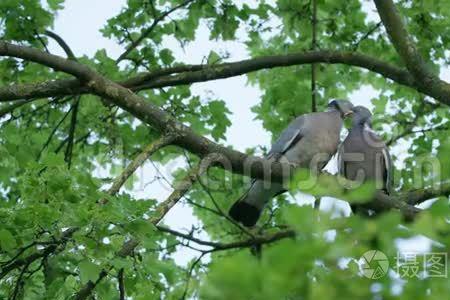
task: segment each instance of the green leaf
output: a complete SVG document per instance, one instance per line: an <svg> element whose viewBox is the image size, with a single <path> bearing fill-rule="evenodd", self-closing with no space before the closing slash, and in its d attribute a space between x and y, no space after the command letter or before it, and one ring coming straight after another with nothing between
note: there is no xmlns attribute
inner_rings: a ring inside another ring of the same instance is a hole
<svg viewBox="0 0 450 300"><path fill-rule="evenodd" d="M8 252L12 250L16 247L16 241L12 233L8 230L3 228L4 229L0 229L0 248L4 251L8 251Z"/></svg>
<svg viewBox="0 0 450 300"><path fill-rule="evenodd" d="M146 220L136 220L134 221L129 223L126 227L133 235L144 238L151 236L152 236L157 229L156 228L153 224Z"/></svg>
<svg viewBox="0 0 450 300"><path fill-rule="evenodd" d="M356 187L353 187L346 191L344 195L345 199L349 201L351 203L365 203L370 201L374 199L376 191L376 187L374 182L373 181L369 181L362 184L357 183ZM350 185L352 184L350 181Z"/></svg>
<svg viewBox="0 0 450 300"><path fill-rule="evenodd" d="M63 155L59 155L54 153L47 153L43 159L42 162L45 166L50 167L55 167L59 166L64 165L64 159Z"/></svg>
<svg viewBox="0 0 450 300"><path fill-rule="evenodd" d="M97 265L89 260L83 260L85 261L81 261L78 265L80 273L80 278L82 283L84 284L88 282L88 281L95 282L98 278L101 270L102 270L100 266Z"/></svg>
<svg viewBox="0 0 450 300"><path fill-rule="evenodd" d="M221 57L221 56L214 51L210 51L210 52L208 56L207 63L210 65L216 64L220 62L222 58Z"/></svg>
<svg viewBox="0 0 450 300"><path fill-rule="evenodd" d="M162 49L159 54L162 61L164 65L170 65L175 59L172 54L172 51L168 49Z"/></svg>
<svg viewBox="0 0 450 300"><path fill-rule="evenodd" d="M47 2L49 6L52 10L58 10L63 8L63 4L65 0L47 0Z"/></svg>

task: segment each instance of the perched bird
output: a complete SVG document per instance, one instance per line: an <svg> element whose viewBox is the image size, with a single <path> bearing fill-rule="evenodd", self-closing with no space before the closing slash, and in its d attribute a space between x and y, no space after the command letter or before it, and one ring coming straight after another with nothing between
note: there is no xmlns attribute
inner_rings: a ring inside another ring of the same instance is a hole
<svg viewBox="0 0 450 300"><path fill-rule="evenodd" d="M392 164L390 155L387 147L383 140L371 129L371 119L372 115L368 109L362 106L357 106L353 108L353 113L352 127L349 131L348 135L338 149L338 168L339 174L347 179L361 183L367 182L369 180L374 181L376 190L384 190L388 195L391 191L392 185Z"/></svg>
<svg viewBox="0 0 450 300"><path fill-rule="evenodd" d="M277 141L273 145L266 159L272 160L286 162L296 167L309 168L319 172L337 150L340 138L340 133L343 123L343 119L351 114L353 106L348 100L333 100L328 104L328 108L326 112L318 112L302 115L293 120L289 125L281 134ZM273 183L262 180L253 180L250 187L245 194L240 197L231 207L229 213L230 217L248 227L255 225L265 205L274 197L286 191L281 183Z"/></svg>

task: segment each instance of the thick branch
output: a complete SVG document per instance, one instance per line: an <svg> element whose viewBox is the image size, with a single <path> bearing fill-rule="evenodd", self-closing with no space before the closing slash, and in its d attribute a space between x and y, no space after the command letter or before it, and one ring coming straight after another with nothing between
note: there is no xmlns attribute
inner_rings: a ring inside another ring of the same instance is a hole
<svg viewBox="0 0 450 300"><path fill-rule="evenodd" d="M68 58L76 60L74 55L73 52L66 42L58 35L55 33L48 30L47 31L46 29L45 34L54 39L58 44L65 52L66 53ZM30 102L29 99L24 99L26 100L21 100L7 106L1 108L0 111L0 118L9 113L11 113L16 109Z"/></svg>
<svg viewBox="0 0 450 300"><path fill-rule="evenodd" d="M400 211L407 222L413 221L415 217L421 210L421 209L415 207L403 201L403 199L393 196L391 197L380 191L376 195L375 200L371 202L364 206L374 210L378 212L387 211L392 209L396 209Z"/></svg>
<svg viewBox="0 0 450 300"><path fill-rule="evenodd" d="M423 189L418 189L406 192L398 196L397 200L405 202L411 205L419 204L428 200L440 197L448 197L450 194L450 182L442 182L435 187L431 187Z"/></svg>
<svg viewBox="0 0 450 300"><path fill-rule="evenodd" d="M381 19L386 29L392 43L404 62L408 70L413 76L418 87L424 88L428 90L430 95L448 105L450 105L450 84L442 80L432 72L428 65L422 58L413 41L410 37L392 0L374 0Z"/></svg>
<svg viewBox="0 0 450 300"><path fill-rule="evenodd" d="M81 85L77 79L62 79L60 80L56 80L33 84L22 84L9 86L0 88L0 102L21 99L31 99L51 97L54 95L59 95L59 97L88 93L88 88ZM154 80L159 77L167 76L172 74L202 70L206 66L200 65L182 65L139 74L134 77L117 83L125 87L136 91L135 87Z"/></svg>
<svg viewBox="0 0 450 300"><path fill-rule="evenodd" d="M286 55L278 55L261 57L230 63L219 64L210 66L204 65L179 66L155 71L150 73L141 74L133 78L116 83L135 92L148 89L189 84L237 76L264 69L315 63L344 64L363 68L379 74L400 84L417 89L412 76L405 70L367 55L351 52L325 51L326 50L295 53ZM88 88L82 86L77 79L65 79L34 84L14 85L0 88L0 101L8 101L21 99L40 98L88 93ZM420 91L427 94L426 90ZM1 55L6 51L0 51Z"/></svg>
<svg viewBox="0 0 450 300"><path fill-rule="evenodd" d="M350 52L341 52L320 50L322 51L312 51L283 55L279 55L260 57L232 63L226 63L218 65L209 66L200 71L188 73L182 73L175 76L159 78L152 82L136 87L138 90L143 89L192 83L225 78L241 75L251 72L266 69L316 63L343 64L355 66L367 69L373 71L402 84L411 85L412 77L402 69L366 55Z"/></svg>

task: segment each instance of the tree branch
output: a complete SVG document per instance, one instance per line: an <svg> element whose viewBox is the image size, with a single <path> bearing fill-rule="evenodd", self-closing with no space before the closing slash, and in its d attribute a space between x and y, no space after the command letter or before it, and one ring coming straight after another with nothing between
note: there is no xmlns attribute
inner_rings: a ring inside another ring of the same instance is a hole
<svg viewBox="0 0 450 300"><path fill-rule="evenodd" d="M423 189L418 189L402 193L397 198L397 200L405 202L411 205L416 205L431 199L441 197L448 197L450 194L450 183L449 181L443 182L439 184L435 187L431 187Z"/></svg>
<svg viewBox="0 0 450 300"><path fill-rule="evenodd" d="M222 243L206 241L194 237L190 234L185 234L169 228L162 226L157 226L158 230L168 233L173 235L193 242L199 245L211 247L212 249L206 251L211 252L226 250L230 249L252 247L252 246L266 244L274 242L281 239L294 237L296 235L295 231L290 229L288 230L279 231L275 233L264 235L256 236L242 241L238 241L229 243Z"/></svg>
<svg viewBox="0 0 450 300"><path fill-rule="evenodd" d="M363 68L379 74L400 84L417 89L412 76L405 70L372 57L358 53L320 50L322 51L311 51L282 55L264 56L235 62L212 65L198 65L178 66L147 73L140 74L133 78L116 83L135 92L148 89L189 84L232 77L264 69L268 69L315 63L344 64ZM88 93L88 88L82 86L77 79L65 79L64 80L48 81L43 83L14 85L0 88L0 101L9 101L21 99L43 98L57 96L63 96ZM4 55L5 51L0 51L0 55ZM423 93L427 94L426 88Z"/></svg>
<svg viewBox="0 0 450 300"><path fill-rule="evenodd" d="M363 206L376 211L377 212L390 211L388 210L396 209L400 211L404 217L405 221L410 222L414 220L417 214L423 210L410 205L402 200L404 199L393 196L389 196L381 191L377 191L376 195L374 200L364 205Z"/></svg>
<svg viewBox="0 0 450 300"><path fill-rule="evenodd" d="M414 125L410 126L404 131L398 135L386 142L386 145L389 146L393 144L400 139L410 135L414 135L420 133L424 134L428 132L445 131L446 131L450 130L450 126L446 124L434 127L425 128L414 130Z"/></svg>
<svg viewBox="0 0 450 300"><path fill-rule="evenodd" d="M124 279L124 270L125 269L121 268L118 273L119 292L119 300L125 300L126 298L125 288Z"/></svg>
<svg viewBox="0 0 450 300"><path fill-rule="evenodd" d="M75 96L72 102L71 107L71 119L69 128L69 132L67 140L68 140L66 150L65 152L64 159L67 164L70 170L72 158L73 148L75 137L76 126L77 122L78 110L80 103L81 95Z"/></svg>
<svg viewBox="0 0 450 300"><path fill-rule="evenodd" d="M5 264L1 265L1 269L0 278L1 279L13 270L14 270L23 266L29 265L35 261L44 257L46 257L52 253L56 252L60 248L66 244L71 237L78 229L77 227L73 227L66 230L61 234L61 238L55 241L48 246L41 250L37 252L31 254L21 259L14 259L10 261ZM24 252L19 250L19 254L14 257L17 258Z"/></svg>
<svg viewBox="0 0 450 300"><path fill-rule="evenodd" d="M77 123L78 109L80 104L80 100L81 96L77 95L73 100L71 105L71 109L72 113L71 116L71 120L69 128L68 140L64 158L67 164L70 170L72 158L73 147L75 136L75 132ZM71 49L62 37L51 31L47 30L46 29L45 34L50 37L53 38L64 51L69 59L72 60L77 61L76 57Z"/></svg>
<svg viewBox="0 0 450 300"><path fill-rule="evenodd" d="M76 59L72 51L68 45L60 36L55 33L48 30L47 31L46 29L45 34L54 39L58 44L65 52L70 59ZM24 99L26 100L21 100L9 105L9 106L2 107L0 110L0 118L7 114L7 113L11 113L13 111L17 108L30 102L31 99ZM43 43L45 47L47 46ZM47 52L49 52L48 49Z"/></svg>
<svg viewBox="0 0 450 300"><path fill-rule="evenodd" d="M46 29L45 34L55 40L58 45L63 49L69 59L76 60L76 58L72 50L71 49L62 37L55 33L49 30L47 30Z"/></svg>
<svg viewBox="0 0 450 300"><path fill-rule="evenodd" d="M72 110L72 106L63 116L58 122L52 130L49 135L41 150L38 154L37 159L39 159L44 151L50 144L54 136L59 128L71 112Z"/></svg>
<svg viewBox="0 0 450 300"><path fill-rule="evenodd" d="M373 33L377 30L379 29L379 28L382 24L382 22L378 22L371 28L359 39L354 43L352 47L353 51L356 51L361 43L362 42L365 40Z"/></svg>
<svg viewBox="0 0 450 300"><path fill-rule="evenodd" d="M156 18L154 20L150 26L150 27L145 30L139 37L139 38L131 43L126 49L124 53L123 53L117 58L116 63L118 63L125 59L126 59L127 55L137 47L143 40L149 36L156 27L158 23L162 21L168 16L175 11L187 5L196 0L188 0L170 9Z"/></svg>
<svg viewBox="0 0 450 300"><path fill-rule="evenodd" d="M404 62L408 70L413 76L418 87L428 89L430 93L429 95L433 94L433 97L450 106L450 84L440 79L437 75L433 74L426 62L422 58L413 41L410 37L392 0L375 0L375 4L381 19L386 29L390 39L396 50Z"/></svg>
<svg viewBox="0 0 450 300"><path fill-rule="evenodd" d="M206 170L201 166L197 166L199 167L194 167L182 181L178 182L170 196L166 200L162 202L158 205L152 218L150 218L150 222L155 225L159 223L173 206L185 195L196 181L198 177L202 175Z"/></svg>
<svg viewBox="0 0 450 300"><path fill-rule="evenodd" d="M139 167L153 154L157 151L165 146L170 144L175 138L174 134L167 134L155 141L146 146L141 153L135 157L135 158L125 169L114 181L107 193L111 195L115 195L126 181L137 169Z"/></svg>
<svg viewBox="0 0 450 300"><path fill-rule="evenodd" d="M16 108L20 107L34 100L32 99L24 99L26 100L22 100L16 101L10 104L5 104L0 107L0 118L1 118L8 114L13 112Z"/></svg>
<svg viewBox="0 0 450 300"><path fill-rule="evenodd" d="M108 272L104 270L102 270L99 275L99 276L95 282L89 281L74 295L73 299L76 300L84 300L88 298L91 294L94 289L98 283L100 283L108 274Z"/></svg>

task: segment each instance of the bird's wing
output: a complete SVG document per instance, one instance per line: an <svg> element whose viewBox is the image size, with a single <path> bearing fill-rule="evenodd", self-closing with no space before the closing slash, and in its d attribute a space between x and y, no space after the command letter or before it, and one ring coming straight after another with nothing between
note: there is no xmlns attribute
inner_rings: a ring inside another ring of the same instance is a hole
<svg viewBox="0 0 450 300"><path fill-rule="evenodd" d="M302 133L304 130L305 116L300 116L292 121L286 129L282 131L279 138L275 142L272 146L267 158L271 158L273 157L277 160L277 156L285 153L294 145L299 142L302 137Z"/></svg>
<svg viewBox="0 0 450 300"><path fill-rule="evenodd" d="M301 134L303 127L304 120L304 116L300 116L293 120L281 133L278 139L274 143L271 148L271 149L265 159L272 159L278 161L283 154L291 147L297 143L301 138ZM244 193L244 197L255 183L258 179L252 179L250 183L250 188Z"/></svg>

